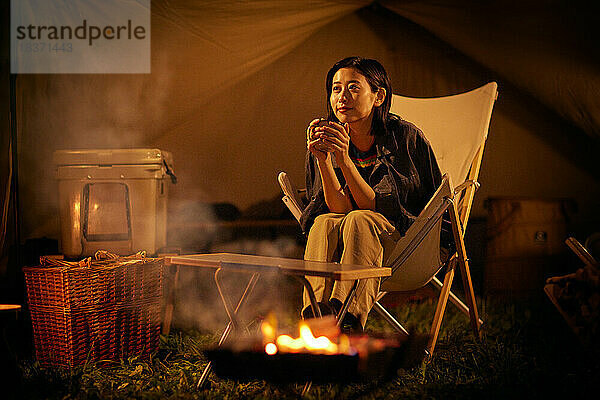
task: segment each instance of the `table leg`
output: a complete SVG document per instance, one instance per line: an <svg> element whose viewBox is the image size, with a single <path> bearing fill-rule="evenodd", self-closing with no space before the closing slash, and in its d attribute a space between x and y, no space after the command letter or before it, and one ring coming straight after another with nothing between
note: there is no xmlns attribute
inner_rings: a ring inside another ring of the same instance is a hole
<svg viewBox="0 0 600 400"><path fill-rule="evenodd" d="M214 278L217 289L220 297L224 306L226 312L230 321L233 325L233 330L238 330L240 326L238 319L234 310L223 291L219 280L219 276L223 268L218 268L214 274Z"/></svg>
<svg viewBox="0 0 600 400"><path fill-rule="evenodd" d="M169 333L173 315L175 298L175 293L178 291L180 266L175 264L175 270L169 269L168 275L173 275L169 292L167 296L167 300L165 308L165 315L162 326L162 334L167 336Z"/></svg>
<svg viewBox="0 0 600 400"><path fill-rule="evenodd" d="M257 282L260 275L259 273L254 273L251 277L235 309L231 314L235 319L235 314L237 314L243 305L245 301L254 288ZM203 387L207 380L212 370L212 362L209 362L205 368L197 384L197 388ZM225 329L219 341L218 346L222 345L228 337L234 327L234 320L230 316L230 320ZM218 285L217 277L214 278ZM215 273L216 276L219 270L218 269ZM224 304L227 311L228 306ZM222 295L222 301L224 298ZM228 315L230 314L228 310Z"/></svg>

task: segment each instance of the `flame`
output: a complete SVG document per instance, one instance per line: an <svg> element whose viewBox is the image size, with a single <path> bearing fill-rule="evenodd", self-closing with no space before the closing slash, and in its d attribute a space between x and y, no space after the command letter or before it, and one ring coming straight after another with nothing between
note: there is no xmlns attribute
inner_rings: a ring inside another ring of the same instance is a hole
<svg viewBox="0 0 600 400"><path fill-rule="evenodd" d="M264 338L270 339L275 337L275 330L271 324L264 322L261 326L261 330Z"/></svg>
<svg viewBox="0 0 600 400"><path fill-rule="evenodd" d="M348 343L348 338L344 335L340 335L340 344L338 345L325 336L315 337L310 328L306 323L302 322L299 327L300 333L300 337L294 338L288 335L284 334L277 336L274 344L272 340L277 335L274 328L266 319L261 326L263 337L266 341L265 352L270 355L276 354L278 352L288 353L290 352L294 353L306 351L319 354L326 354L347 353L350 349Z"/></svg>
<svg viewBox="0 0 600 400"><path fill-rule="evenodd" d="M309 350L322 350L327 353L334 353L338 351L338 347L337 344L333 343L325 336L321 336L317 338L314 337L311 330L306 324L302 323L300 326L300 337L305 343L305 347Z"/></svg>

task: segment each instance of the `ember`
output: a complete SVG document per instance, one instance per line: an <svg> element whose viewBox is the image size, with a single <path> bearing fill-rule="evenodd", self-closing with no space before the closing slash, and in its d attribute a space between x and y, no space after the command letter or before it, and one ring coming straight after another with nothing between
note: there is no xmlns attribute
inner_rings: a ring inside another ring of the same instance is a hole
<svg viewBox="0 0 600 400"><path fill-rule="evenodd" d="M278 350L276 345L273 343L267 343L267 344L265 347L265 351L267 354L272 355L276 354Z"/></svg>

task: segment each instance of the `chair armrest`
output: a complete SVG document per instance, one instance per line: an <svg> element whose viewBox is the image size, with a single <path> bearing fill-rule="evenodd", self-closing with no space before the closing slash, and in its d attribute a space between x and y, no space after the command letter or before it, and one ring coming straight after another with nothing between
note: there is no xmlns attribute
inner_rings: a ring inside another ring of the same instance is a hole
<svg viewBox="0 0 600 400"><path fill-rule="evenodd" d="M565 240L566 245L577 255L577 257L587 265L593 268L599 268L599 263L579 241L573 237L570 237Z"/></svg>
<svg viewBox="0 0 600 400"><path fill-rule="evenodd" d="M278 181L281 188L284 194L282 200L299 223L301 217L303 208L301 200L298 196L298 192L293 185L289 179L286 173L282 171L278 176Z"/></svg>
<svg viewBox="0 0 600 400"><path fill-rule="evenodd" d="M297 204L287 196L282 196L282 200L284 203L288 208L296 220L299 222L302 214L302 210L297 206Z"/></svg>
<svg viewBox="0 0 600 400"><path fill-rule="evenodd" d="M461 192L472 186L475 186L475 190L478 190L480 186L481 186L479 182L472 180L467 180L461 184L454 189L454 196L455 196Z"/></svg>

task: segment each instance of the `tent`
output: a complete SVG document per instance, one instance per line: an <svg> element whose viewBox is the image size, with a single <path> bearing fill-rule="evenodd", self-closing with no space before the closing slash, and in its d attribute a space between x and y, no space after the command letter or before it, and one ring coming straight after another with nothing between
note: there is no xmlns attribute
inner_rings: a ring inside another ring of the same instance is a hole
<svg viewBox="0 0 600 400"><path fill-rule="evenodd" d="M17 117L19 145L19 189L21 216L21 239L46 236L58 239L59 225L52 156L55 149L138 147L155 147L172 152L179 181L170 192L171 219L184 204L202 202L230 202L242 209L279 193L275 178L278 171L286 169L298 185L303 183L304 131L308 121L325 113L324 77L331 64L353 54L380 60L391 76L395 94L419 97L442 96L469 90L495 79L499 84L500 96L496 104L480 176L481 186L471 215L485 217L484 199L495 196L574 198L579 207L573 218L575 228L586 234L600 227L600 170L597 157L600 146L600 78L597 25L586 2L555 0L515 0L484 2L469 0L378 1L342 0L220 1L156 0L151 3L151 75L19 75L17 79ZM3 24L2 92L1 194L5 194L8 172L8 24ZM7 5L3 6L4 21L8 21Z"/></svg>

